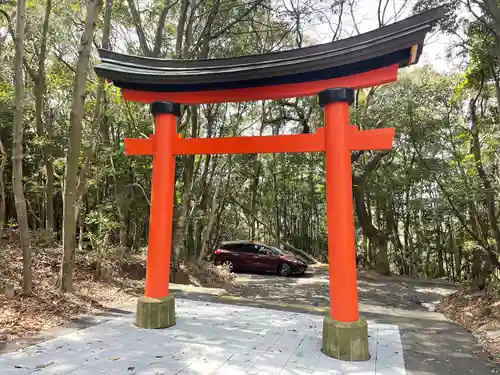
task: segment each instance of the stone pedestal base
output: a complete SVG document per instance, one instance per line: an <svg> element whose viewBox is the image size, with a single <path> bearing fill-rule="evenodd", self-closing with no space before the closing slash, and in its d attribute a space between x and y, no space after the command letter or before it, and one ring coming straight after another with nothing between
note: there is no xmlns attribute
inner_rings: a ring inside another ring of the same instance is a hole
<svg viewBox="0 0 500 375"><path fill-rule="evenodd" d="M169 296L159 299L141 297L138 299L135 325L140 328L152 329L165 328L175 325L175 300L173 296Z"/></svg>
<svg viewBox="0 0 500 375"><path fill-rule="evenodd" d="M328 356L336 359L348 361L367 361L370 357L368 349L368 332L367 323L364 319L360 319L356 322L346 323L333 320L330 316L325 316L323 324L323 334L322 351Z"/></svg>

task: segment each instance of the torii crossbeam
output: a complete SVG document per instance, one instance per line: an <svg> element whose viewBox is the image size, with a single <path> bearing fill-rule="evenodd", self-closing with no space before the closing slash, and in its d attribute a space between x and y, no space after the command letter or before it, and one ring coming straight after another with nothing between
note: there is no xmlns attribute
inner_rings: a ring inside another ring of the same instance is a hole
<svg viewBox="0 0 500 375"><path fill-rule="evenodd" d="M349 122L349 106L354 100L354 90L396 81L398 68L416 63L421 53L425 36L438 19L444 15L443 7L432 10L371 32L348 39L306 48L268 54L224 59L200 60L163 60L118 54L110 51L99 50L102 62L95 69L98 75L111 81L122 90L125 99L150 104L155 121L155 133L146 139L125 139L125 151L127 155L148 155L153 157L152 185L145 296L138 301L136 325L145 328L165 328L175 324L175 302L169 291L175 164L175 155L307 152L325 152L330 300L330 314L325 317L323 332L323 352L332 357L345 360L369 360L367 322L359 317L356 270L350 151L355 150L387 150L392 148L394 129L359 130ZM181 115L180 104L197 104L272 99L313 95L319 95L319 105L324 108L325 128L318 128L315 134L213 138L180 138L176 130L177 119Z"/></svg>
<svg viewBox="0 0 500 375"><path fill-rule="evenodd" d="M325 142L325 134L324 127L319 127L314 134L301 134L293 135L225 137L221 138L182 138L178 136L172 142L173 154L178 155L223 154L285 153L310 152L322 152L326 151ZM387 150L392 148L392 140L395 129L389 128L359 131L354 125L347 129L347 147L351 150ZM153 156L156 142L161 146L164 141L157 139L152 133L147 139L126 138L124 142L126 155L131 156L145 155Z"/></svg>

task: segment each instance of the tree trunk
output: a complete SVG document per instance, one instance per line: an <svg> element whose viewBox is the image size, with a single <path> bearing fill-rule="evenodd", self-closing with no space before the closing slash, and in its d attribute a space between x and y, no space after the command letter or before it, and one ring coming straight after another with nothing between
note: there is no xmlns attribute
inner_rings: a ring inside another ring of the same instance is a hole
<svg viewBox="0 0 500 375"><path fill-rule="evenodd" d="M493 27L493 33L495 37L496 41L496 46L495 50L497 58L500 60L500 6L496 0L482 0L480 1L476 1L481 7L483 11L487 12L493 21L491 26L487 21L487 28Z"/></svg>
<svg viewBox="0 0 500 375"><path fill-rule="evenodd" d="M85 230L84 225L84 217L83 212L80 212L78 216L78 232L79 230L78 237L78 249L79 251L83 251L84 250L83 246L83 242Z"/></svg>
<svg viewBox="0 0 500 375"><path fill-rule="evenodd" d="M23 257L23 294L29 296L32 292L31 248L26 203L23 187L23 163L22 159L23 151L23 116L24 94L23 64L24 54L24 40L25 18L26 0L19 0L17 6L17 21L15 41L15 62L14 66L15 92L13 129L12 182L20 236L20 240Z"/></svg>
<svg viewBox="0 0 500 375"><path fill-rule="evenodd" d="M218 178L217 184L216 185L214 194L212 198L212 202L211 207L209 218L203 235L201 249L198 259L199 264L204 258L207 251L210 236L215 219L217 214L218 208L218 198L220 190L222 183L222 178Z"/></svg>
<svg viewBox="0 0 500 375"><path fill-rule="evenodd" d="M111 168L113 180L114 190L114 197L116 205L119 222L119 243L121 251L123 252L126 250L127 246L128 233L127 232L128 227L127 224L126 212L126 208L124 209L126 205L126 198L124 198L124 189L123 182L118 179L115 168L112 155L109 156Z"/></svg>
<svg viewBox="0 0 500 375"><path fill-rule="evenodd" d="M388 242L386 236L379 236L374 238L376 241L371 240L377 249L376 266L376 270L379 274L384 275L390 275L390 266L388 252Z"/></svg>
<svg viewBox="0 0 500 375"><path fill-rule="evenodd" d="M253 157L252 167L253 171L252 182L250 189L250 208L252 212L257 212L257 199L259 195L259 186L261 170L261 154L254 154ZM257 223L254 216L251 216L250 227L250 240L254 240L257 238L257 234L256 227ZM261 124L259 132L259 136L262 136L265 126L265 122L261 121ZM262 109L262 120L264 119L264 109ZM262 101L262 108L264 104Z"/></svg>
<svg viewBox="0 0 500 375"><path fill-rule="evenodd" d="M204 160L200 183L201 187L199 195L201 196L197 209L202 213L194 226L192 225L188 225L187 238L187 242L192 238L195 245L193 253L197 258L202 251L203 244L202 235L207 225L207 219L205 214L209 210L210 200L210 194L209 187L214 175L215 169L217 165L217 155L211 164L212 155L207 155L197 163L197 168L193 175L194 179L198 174L201 164L201 160ZM207 139L212 137L213 120L211 115L207 115ZM196 233L189 229L196 229ZM211 172L209 178L209 172L211 166Z"/></svg>
<svg viewBox="0 0 500 375"><path fill-rule="evenodd" d="M193 182L194 162L194 156L189 155L184 158L183 186L182 203L176 225L173 234L173 247L174 261L177 265L180 259L180 252L183 245L186 222L189 210L191 206L191 191ZM198 111L196 106L191 107L191 136L196 137L198 126Z"/></svg>
<svg viewBox="0 0 500 375"><path fill-rule="evenodd" d="M81 40L74 82L70 120L70 134L68 152L66 159L64 196L63 205L63 253L60 272L59 287L61 291L73 291L72 281L76 234L77 219L78 213L79 193L82 192L82 184L85 179L85 169L84 167L78 180L78 164L81 150L82 132L82 125L86 92L86 81L93 38L97 19L102 6L102 0L89 0L87 4L85 25Z"/></svg>
<svg viewBox="0 0 500 375"><path fill-rule="evenodd" d="M374 226L366 208L365 201L365 195L364 188L367 175L375 169L380 161L387 153L377 153L367 164L363 176L357 176L353 173L352 178L354 202L357 216L364 235L370 239L371 246L375 247L377 251L376 259L375 260L377 272L384 275L390 274L390 267L388 254L387 250L388 240L387 234Z"/></svg>
<svg viewBox="0 0 500 375"><path fill-rule="evenodd" d="M438 260L438 270L437 275L434 275L439 278L445 276L444 263L443 249L441 239L442 234L441 233L441 222L442 222L440 217L436 215L436 224L435 222L436 230L436 249Z"/></svg>
<svg viewBox="0 0 500 375"><path fill-rule="evenodd" d="M258 190L260 178L260 154L256 154L254 157L253 166L253 175L250 194L251 194L250 200L251 204L251 208L252 212L256 212L257 208L257 204ZM256 230L256 223L255 218L251 215L250 232L250 240L255 240L257 235Z"/></svg>
<svg viewBox="0 0 500 375"><path fill-rule="evenodd" d="M183 187L182 200L182 204L180 209L178 218L173 235L173 250L175 263L178 263L186 226L187 217L191 204L191 198L194 175L194 155L189 155L184 157ZM203 48L198 51L197 58L202 59L208 58L209 52L210 31L218 9L219 1L217 0L212 3L211 8L199 39L196 45ZM185 26L187 19L187 13L189 6L189 1L184 0L181 4L179 20L177 26L176 53L179 56L183 50L182 45ZM197 137L198 131L198 106L192 106L190 119L191 123L191 137Z"/></svg>
<svg viewBox="0 0 500 375"><path fill-rule="evenodd" d="M0 138L0 245L1 245L3 237L6 219L6 196L5 189L4 174L5 166L7 162L7 156L4 149L3 144Z"/></svg>
<svg viewBox="0 0 500 375"><path fill-rule="evenodd" d="M188 261L192 260L195 255L196 257L196 249L200 247L199 245L201 242L201 233L202 229L199 223L201 222L196 222L190 221L188 224L188 231L191 235L188 236L186 243L186 258Z"/></svg>
<svg viewBox="0 0 500 375"><path fill-rule="evenodd" d="M451 219L449 221L450 243L450 247L452 252L453 252L455 260L454 259L455 273L455 281L459 281L461 280L462 264L462 250L461 245L457 245L456 235L455 235L453 223Z"/></svg>
<svg viewBox="0 0 500 375"><path fill-rule="evenodd" d="M277 173L275 169L271 170L273 185L273 201L275 209L274 208L275 214L275 246L279 248L281 241L281 230L280 209L280 205L278 193L279 188L278 183ZM276 166L276 154L273 154L273 161L274 159L273 165Z"/></svg>
<svg viewBox="0 0 500 375"><path fill-rule="evenodd" d="M471 271L472 284L471 285L473 291L482 290L485 288L486 282L491 270L491 263L488 257L482 252L478 249L476 249L473 254L473 258L472 262ZM484 259L484 267L483 264L483 257Z"/></svg>
<svg viewBox="0 0 500 375"><path fill-rule="evenodd" d="M275 231L274 235L275 239L275 246L279 248L281 243L281 231L280 208L279 197L278 193L279 185L278 187L277 164L277 154L273 152L272 157L272 166L270 171L272 179L274 212L275 218ZM273 127L272 132L274 136L279 135L280 125L279 123ZM262 110L264 113L264 104Z"/></svg>
<svg viewBox="0 0 500 375"><path fill-rule="evenodd" d="M495 85L495 89L497 104L497 108L499 108L500 110L500 80L496 72L493 72L494 81ZM499 125L500 123L500 116L499 118ZM500 46L499 44L499 48L500 50Z"/></svg>
<svg viewBox="0 0 500 375"><path fill-rule="evenodd" d="M187 18L187 13L190 1L188 0L182 0L180 8L179 17L176 30L176 58L181 60L183 53L183 43L185 27L186 22Z"/></svg>
<svg viewBox="0 0 500 375"><path fill-rule="evenodd" d="M488 216L488 220L495 242L495 253L489 246L486 248L489 258L490 266L500 267L497 254L500 254L500 230L498 222L497 213L495 191L483 165L478 124L476 113L476 100L472 99L469 106L471 117L471 125L470 129L472 136L472 143L471 147L474 156L476 169L485 189L485 206ZM483 232L488 233L485 229Z"/></svg>
<svg viewBox="0 0 500 375"><path fill-rule="evenodd" d="M54 117L54 110L50 108L46 124L46 141L44 147L44 160L46 176L45 187L46 209L46 213L45 220L46 218L45 228L52 234L54 231L54 171L52 149L53 127Z"/></svg>
<svg viewBox="0 0 500 375"><path fill-rule="evenodd" d="M94 121L97 121L99 125L99 132L103 141L105 145L109 145L110 139L110 133L108 121L107 122L102 114L102 110L103 104L106 105L106 101L104 89L105 81L103 78L100 78L96 96L96 105L94 115ZM102 48L110 50L110 28L113 0L106 0L106 3L104 17L104 23L102 33L103 33L102 40Z"/></svg>
<svg viewBox="0 0 500 375"><path fill-rule="evenodd" d="M45 154L47 139L45 139L43 120L44 106L45 86L45 67L47 51L47 37L49 29L49 22L52 5L52 0L47 0L45 10L45 12L40 43L40 52L38 62L38 70L34 84L35 86L35 119L37 136L44 140L43 145L43 156L44 164L46 167L46 160L47 158ZM40 217L42 221L42 225L48 222L46 218L48 203L45 195L45 202L43 202L40 213Z"/></svg>

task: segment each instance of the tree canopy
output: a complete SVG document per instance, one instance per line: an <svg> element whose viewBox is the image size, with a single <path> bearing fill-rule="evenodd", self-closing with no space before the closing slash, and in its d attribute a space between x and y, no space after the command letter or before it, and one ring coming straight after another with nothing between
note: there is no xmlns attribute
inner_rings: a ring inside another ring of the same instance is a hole
<svg viewBox="0 0 500 375"><path fill-rule="evenodd" d="M124 157L124 137L144 137L154 131L147 106L124 101L118 89L96 77L91 67L98 62L96 47L151 57L193 59L259 54L319 43L311 30L320 23L331 41L357 33L361 0L252 1L230 0L88 0L84 2L28 1L0 4L0 241L6 241L11 232L20 233L28 273L31 246L56 243L62 245L59 288L70 291L75 251L100 258L113 249L126 256L147 247L152 159L145 157ZM448 16L436 31L454 41L448 55L461 63L456 71L441 72L426 64L400 71L399 82L357 92L350 119L363 129L395 126L396 136L393 151L352 153L357 252L360 265L387 274L391 272L418 277L471 281L480 290L500 272L499 186L500 96L500 6L496 0L449 1L427 0L412 1L380 0L373 16L379 26L435 5L448 3ZM185 156L176 159L173 261L202 262L220 240L254 239L310 255L323 262L327 258L327 246L324 156L320 154ZM177 129L185 137L312 133L323 124L323 114L314 97L273 101L185 106Z"/></svg>

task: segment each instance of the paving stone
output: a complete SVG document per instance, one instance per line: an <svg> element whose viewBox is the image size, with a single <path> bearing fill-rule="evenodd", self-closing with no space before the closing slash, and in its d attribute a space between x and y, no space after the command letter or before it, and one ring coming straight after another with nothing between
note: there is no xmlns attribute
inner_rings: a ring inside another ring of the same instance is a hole
<svg viewBox="0 0 500 375"><path fill-rule="evenodd" d="M311 375L313 370L312 368L308 368L292 363L288 362L283 369L279 374L280 375Z"/></svg>
<svg viewBox="0 0 500 375"><path fill-rule="evenodd" d="M398 326L369 322L369 344L371 359L365 362L344 362L328 357L321 352L323 318L319 316L270 310L250 307L225 305L190 300L176 299L177 324L167 329L150 330L134 327L134 315L121 317L20 350L0 356L0 375L99 375L103 374L118 375L211 375L406 375Z"/></svg>
<svg viewBox="0 0 500 375"><path fill-rule="evenodd" d="M327 356L324 354L322 352L313 371L313 375L343 375L347 362L338 360Z"/></svg>
<svg viewBox="0 0 500 375"><path fill-rule="evenodd" d="M404 367L390 366L377 366L376 373L374 374L379 375L406 375L406 371Z"/></svg>
<svg viewBox="0 0 500 375"><path fill-rule="evenodd" d="M346 363L344 370L344 375L371 375L375 374L376 368L376 358L372 357L369 361L361 362L354 362Z"/></svg>

